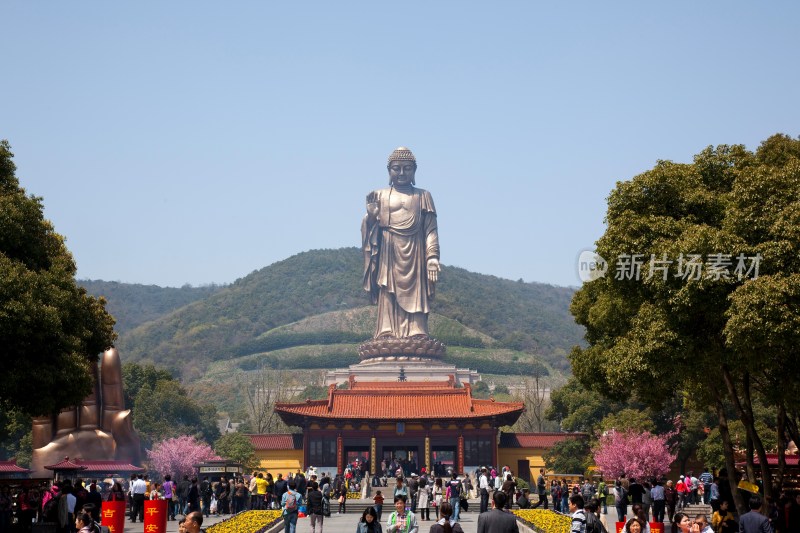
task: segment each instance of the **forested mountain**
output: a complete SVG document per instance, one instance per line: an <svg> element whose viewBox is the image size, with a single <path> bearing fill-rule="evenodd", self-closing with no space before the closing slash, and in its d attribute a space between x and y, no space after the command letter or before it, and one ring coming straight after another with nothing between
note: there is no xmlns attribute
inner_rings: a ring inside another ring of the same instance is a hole
<svg viewBox="0 0 800 533"><path fill-rule="evenodd" d="M368 296L361 286L362 255L356 247L333 250L317 250L301 253L254 272L193 302L129 331L121 330L118 346L125 361L149 361L172 369L186 378L202 375L211 362L252 356L307 345L331 347L330 368L353 362L344 345L354 345L367 337L371 328ZM462 346L459 357L467 357L465 350L474 350L473 358L481 358L486 347L499 354L502 349L532 354L556 369L568 369L566 355L573 345L582 343L582 328L576 325L568 310L573 289L534 283L517 282L469 272L460 268L444 266L433 305L432 330L452 346ZM112 294L106 293L112 314L124 303L115 301ZM134 313L137 318L145 315L143 307ZM287 326L302 321L303 327ZM132 323L127 317L119 322ZM132 301L146 302L143 297Z"/></svg>
<svg viewBox="0 0 800 533"><path fill-rule="evenodd" d="M106 308L116 319L115 329L117 333L123 334L146 322L156 319L174 310L193 302L207 297L221 289L221 285L213 285L201 287L186 286L179 288L165 287L97 280L78 280L78 284L86 288L89 293L95 296L104 296L108 301Z"/></svg>

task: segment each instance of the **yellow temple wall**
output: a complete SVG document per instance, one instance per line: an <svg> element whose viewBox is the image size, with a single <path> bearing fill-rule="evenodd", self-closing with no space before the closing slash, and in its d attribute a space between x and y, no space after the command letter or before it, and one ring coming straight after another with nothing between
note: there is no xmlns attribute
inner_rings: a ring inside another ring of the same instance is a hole
<svg viewBox="0 0 800 533"><path fill-rule="evenodd" d="M295 472L303 467L303 450L257 450L255 453L260 463L259 470L272 472L273 474L282 473Z"/></svg>

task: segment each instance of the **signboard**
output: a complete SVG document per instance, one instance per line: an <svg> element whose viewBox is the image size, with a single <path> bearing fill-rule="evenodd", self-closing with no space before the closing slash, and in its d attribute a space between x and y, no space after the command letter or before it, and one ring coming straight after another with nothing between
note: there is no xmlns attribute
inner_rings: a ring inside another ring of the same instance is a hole
<svg viewBox="0 0 800 533"><path fill-rule="evenodd" d="M741 480L738 484L738 488L755 494L759 494L759 487L755 484L749 482L745 480Z"/></svg>

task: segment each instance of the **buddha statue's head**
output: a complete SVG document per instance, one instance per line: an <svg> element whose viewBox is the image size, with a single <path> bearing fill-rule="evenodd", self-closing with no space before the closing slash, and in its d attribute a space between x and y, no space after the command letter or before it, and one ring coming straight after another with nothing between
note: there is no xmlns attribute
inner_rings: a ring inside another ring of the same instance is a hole
<svg viewBox="0 0 800 533"><path fill-rule="evenodd" d="M396 186L415 185L415 174L417 167L415 156L407 147L397 147L388 158L387 167L390 179L390 184Z"/></svg>

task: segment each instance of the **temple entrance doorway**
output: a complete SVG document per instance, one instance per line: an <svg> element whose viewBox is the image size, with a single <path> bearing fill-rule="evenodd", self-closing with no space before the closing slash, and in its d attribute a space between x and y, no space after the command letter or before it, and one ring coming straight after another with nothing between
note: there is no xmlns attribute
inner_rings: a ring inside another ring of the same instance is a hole
<svg viewBox="0 0 800 533"><path fill-rule="evenodd" d="M358 460L359 470L361 470L363 465L366 465L366 468L369 469L370 461L370 454L368 446L344 446L345 462L352 467L353 467Z"/></svg>
<svg viewBox="0 0 800 533"><path fill-rule="evenodd" d="M457 448L454 446L431 446L431 461L433 473L437 477L449 478L455 468Z"/></svg>
<svg viewBox="0 0 800 533"><path fill-rule="evenodd" d="M390 477L394 477L397 469L398 468L402 469L404 477L408 477L412 473L419 473L419 469L422 461L425 461L419 455L419 446L400 445L398 446L382 446L383 458L389 466ZM395 466L393 469L391 465Z"/></svg>

